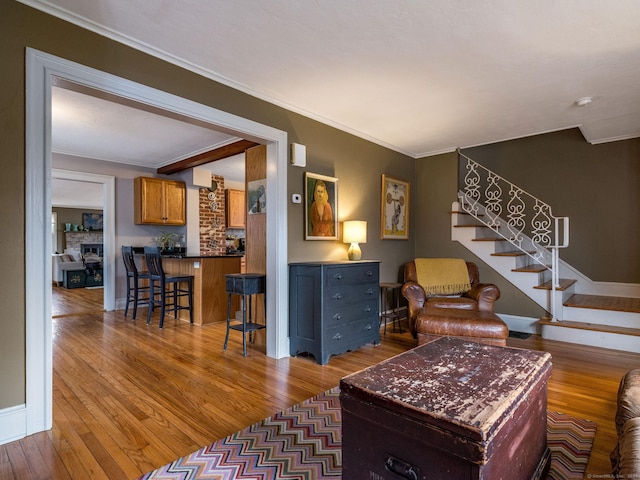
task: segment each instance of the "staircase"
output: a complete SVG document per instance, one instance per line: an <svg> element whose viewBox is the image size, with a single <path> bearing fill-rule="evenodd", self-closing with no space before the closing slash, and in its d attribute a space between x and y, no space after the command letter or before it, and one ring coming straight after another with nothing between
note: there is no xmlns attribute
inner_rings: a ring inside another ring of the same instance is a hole
<svg viewBox="0 0 640 480"><path fill-rule="evenodd" d="M548 245L542 246L531 238L541 239L538 231L526 231L520 218L513 218L512 211L524 211L524 207L513 209L515 197L519 207L525 203L521 197L527 193L508 183L509 194L496 193L498 182L505 181L492 172L484 174L478 170L485 169L460 153L469 173L464 177L465 185L459 193L459 201L452 204L451 215L451 238L463 245L550 314L542 319L531 319L500 314L511 330L529 333L540 333L542 338L640 353L640 285L616 284L594 282L561 260L556 249L568 246L568 218L564 225L551 215L550 208L536 199L536 215L543 211L545 218L552 218L551 222L542 222ZM500 215L503 209L499 203L508 202L508 219L504 220ZM488 181L483 182L481 178L488 175ZM530 222L539 226L541 222Z"/></svg>

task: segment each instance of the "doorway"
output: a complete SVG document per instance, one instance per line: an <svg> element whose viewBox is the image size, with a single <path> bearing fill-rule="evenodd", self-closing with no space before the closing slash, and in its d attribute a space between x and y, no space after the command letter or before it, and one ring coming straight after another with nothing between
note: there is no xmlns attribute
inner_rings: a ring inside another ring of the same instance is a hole
<svg viewBox="0 0 640 480"><path fill-rule="evenodd" d="M89 309L95 310L99 303L100 310L115 310L115 265L106 261L106 255L104 255L103 266L103 288L88 292L85 298L86 302L78 302L76 298L80 292L71 292L63 287L53 287L52 296L52 316L84 313ZM105 250L115 250L115 176L96 174L51 168L51 179L92 184L99 186L101 193L101 207L103 214L103 242ZM64 307L53 302L64 302Z"/></svg>
<svg viewBox="0 0 640 480"><path fill-rule="evenodd" d="M50 429L52 424L52 382L51 299L49 287L51 272L50 252L51 240L48 230L41 227L50 222L51 134L51 88L55 77L97 88L122 97L175 112L213 126L235 132L240 136L267 145L267 207L272 214L267 229L267 281L270 286L267 291L267 355L276 359L288 356L287 215L287 133L258 123L103 72L29 48L26 53L26 209L25 241L26 261L26 280L29 285L29 300L26 307L26 349L27 353L26 392L26 435ZM110 244L105 241L104 258L113 265L116 257L115 240ZM110 310L114 305L104 305Z"/></svg>

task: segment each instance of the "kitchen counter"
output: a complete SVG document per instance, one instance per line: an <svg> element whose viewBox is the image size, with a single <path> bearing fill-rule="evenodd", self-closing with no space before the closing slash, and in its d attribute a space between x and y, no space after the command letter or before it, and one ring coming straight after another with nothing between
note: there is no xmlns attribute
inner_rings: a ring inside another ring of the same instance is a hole
<svg viewBox="0 0 640 480"><path fill-rule="evenodd" d="M193 310L194 324L201 325L219 322L226 322L228 301L226 290L225 274L241 273L241 264L244 255L236 254L213 256L187 255L183 256L169 256L163 255L162 265L166 274L192 275L194 279L193 286ZM189 312L182 309L179 313L180 320L189 322ZM232 299L232 312L239 310L239 299ZM171 313L165 320L165 327L171 318Z"/></svg>
<svg viewBox="0 0 640 480"><path fill-rule="evenodd" d="M228 300L226 292L225 274L240 273L242 256L224 256L212 257L192 256L177 258L168 257L163 259L163 268L167 274L193 275L194 279L193 286L194 316L194 324L202 325L219 322L226 322ZM183 320L188 321L188 312L184 310L179 312ZM232 307L234 311L238 309L238 301Z"/></svg>

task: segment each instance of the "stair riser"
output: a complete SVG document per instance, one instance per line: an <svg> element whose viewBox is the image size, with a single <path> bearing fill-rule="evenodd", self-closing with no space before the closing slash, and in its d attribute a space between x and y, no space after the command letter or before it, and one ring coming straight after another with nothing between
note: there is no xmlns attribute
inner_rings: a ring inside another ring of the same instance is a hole
<svg viewBox="0 0 640 480"><path fill-rule="evenodd" d="M541 283L542 279L541 274L531 273L515 272L511 271L515 268L515 261L514 257L501 257L491 256L494 251L494 242L473 242L473 229L460 229L452 228L452 240L456 240L472 251L480 258L521 290L535 302L543 308L548 310L548 292L544 290L538 290L533 288Z"/></svg>
<svg viewBox="0 0 640 480"><path fill-rule="evenodd" d="M564 314L564 318L572 321L590 323L600 325L613 326L640 329L640 314L636 313L587 308L565 307L563 308Z"/></svg>
<svg viewBox="0 0 640 480"><path fill-rule="evenodd" d="M584 345L589 345L595 347L606 348L636 353L640 353L640 338L636 336L605 332L587 330L551 325L542 325L542 337L546 339Z"/></svg>

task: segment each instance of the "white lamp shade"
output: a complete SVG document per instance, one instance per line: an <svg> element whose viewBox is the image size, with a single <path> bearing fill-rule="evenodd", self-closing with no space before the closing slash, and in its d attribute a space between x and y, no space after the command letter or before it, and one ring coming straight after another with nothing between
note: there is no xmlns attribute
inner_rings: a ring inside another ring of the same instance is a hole
<svg viewBox="0 0 640 480"><path fill-rule="evenodd" d="M367 237L367 221L345 221L343 224L343 243L366 243Z"/></svg>

